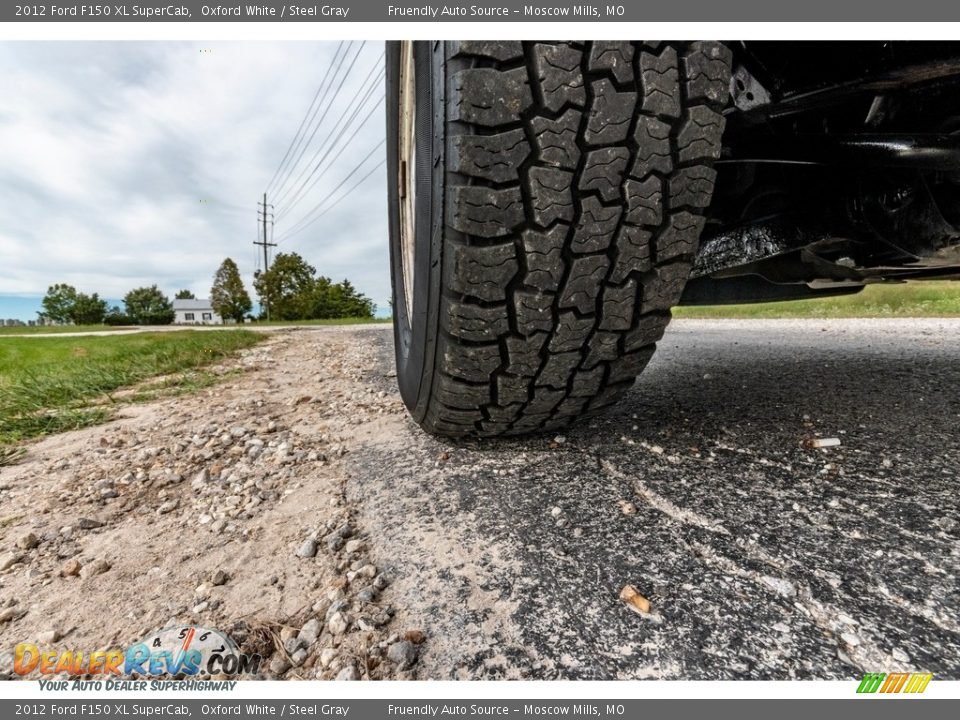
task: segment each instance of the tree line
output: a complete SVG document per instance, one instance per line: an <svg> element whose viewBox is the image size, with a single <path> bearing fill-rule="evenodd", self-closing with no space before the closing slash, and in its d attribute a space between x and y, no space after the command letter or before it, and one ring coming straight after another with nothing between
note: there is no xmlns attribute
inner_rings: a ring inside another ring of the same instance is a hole
<svg viewBox="0 0 960 720"><path fill-rule="evenodd" d="M317 275L316 269L295 253L280 253L268 271L255 273L254 287L260 300L260 314L256 317L252 316L253 305L236 264L231 258L226 258L215 274L210 292L211 308L221 319L241 323L246 320L267 319L286 321L351 317L372 318L376 308L371 300L355 289L347 279L335 284L330 278ZM123 308L109 305L98 293L85 294L68 284L60 283L49 287L42 303L41 317L60 324L163 325L172 323L175 318L173 303L156 285L132 289L123 297ZM196 299L190 290L179 290L174 299Z"/></svg>

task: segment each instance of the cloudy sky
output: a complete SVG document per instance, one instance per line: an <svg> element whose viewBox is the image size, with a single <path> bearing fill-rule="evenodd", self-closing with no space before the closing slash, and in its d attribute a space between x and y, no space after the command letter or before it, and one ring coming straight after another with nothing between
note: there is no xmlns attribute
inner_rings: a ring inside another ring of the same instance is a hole
<svg viewBox="0 0 960 720"><path fill-rule="evenodd" d="M133 287L155 283L170 294L185 287L202 297L208 295L213 274L225 256L236 260L253 296L251 281L256 265L256 203L276 171L337 52L339 43L130 43L0 42L0 73L5 94L0 110L0 317L33 318L47 286L60 281L114 300ZM275 239L280 240L313 207L322 211L371 169L370 177L310 227L283 242L277 250L299 252L324 275L349 279L386 311L389 294L385 178L382 147L332 197L330 193L384 137L384 126L381 83L332 151L327 153L340 117L349 118L364 78L378 78L383 43L372 42L338 50L346 58L323 97L333 99L325 118L277 197ZM368 111L373 114L338 159L330 161ZM307 191L295 194L308 178L320 179ZM326 158L312 178L309 172L326 154ZM358 58L349 76L345 71L356 53ZM313 117L319 122L326 106L321 105Z"/></svg>

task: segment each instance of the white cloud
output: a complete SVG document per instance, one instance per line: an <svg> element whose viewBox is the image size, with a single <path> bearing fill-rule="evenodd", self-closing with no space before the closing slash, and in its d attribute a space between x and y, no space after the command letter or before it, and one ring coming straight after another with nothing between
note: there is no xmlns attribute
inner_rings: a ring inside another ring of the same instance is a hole
<svg viewBox="0 0 960 720"><path fill-rule="evenodd" d="M133 286L156 283L170 293L183 286L204 295L222 258L233 256L249 284L256 265L256 203L278 165L334 55L338 43L77 43L0 43L0 77L4 77L4 101L0 119L0 294L38 295L54 282L70 282L85 291L118 298ZM385 175L382 167L354 194L279 249L298 251L323 274L349 280L384 308L389 297ZM310 193L276 226L277 237L337 184L385 136L382 104L353 142ZM366 44L303 162L329 131L383 51L380 42ZM378 152L365 167L371 169L383 156Z"/></svg>

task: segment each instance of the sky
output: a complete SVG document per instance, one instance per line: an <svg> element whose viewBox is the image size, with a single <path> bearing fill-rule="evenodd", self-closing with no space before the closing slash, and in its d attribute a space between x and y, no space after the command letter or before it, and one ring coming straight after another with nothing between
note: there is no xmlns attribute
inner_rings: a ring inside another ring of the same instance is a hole
<svg viewBox="0 0 960 720"><path fill-rule="evenodd" d="M318 129L309 143L301 143L288 157L301 160L276 176L268 200L275 205L274 252L298 252L322 274L337 280L347 278L386 312L390 293L387 234L385 170L377 166L386 151L373 149L385 138L381 82L376 82L382 63L382 43L298 43L88 42L4 42L0 44L0 70L4 93L0 118L0 318L33 319L48 286L61 281L114 300L136 286L156 284L170 295L184 287L200 297L208 297L213 275L226 256L236 260L253 299L252 275L262 264L257 255L257 204L279 167L302 121L311 114ZM357 105L352 104L367 77L374 92L336 145L329 144ZM320 219L289 239L283 239L301 217L319 205ZM339 71L328 74L324 102L311 105L333 61L344 57ZM336 154L369 111L370 117L335 161ZM371 156L336 193L335 189L371 150ZM373 173L351 193L345 192L372 169Z"/></svg>

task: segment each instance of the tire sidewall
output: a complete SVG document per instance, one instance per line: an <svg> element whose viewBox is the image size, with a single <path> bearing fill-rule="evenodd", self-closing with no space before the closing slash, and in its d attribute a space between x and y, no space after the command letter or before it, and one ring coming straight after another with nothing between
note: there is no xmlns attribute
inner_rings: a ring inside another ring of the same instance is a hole
<svg viewBox="0 0 960 720"><path fill-rule="evenodd" d="M398 385L404 403L418 422L423 418L429 403L440 307L441 235L430 230L442 226L443 172L433 172L434 167L443 166L444 131L442 63L438 61L437 43L414 42L416 108L416 183L413 308L407 307L400 235L399 160L399 141L400 41L387 42L386 55L386 114L389 226L395 348Z"/></svg>

